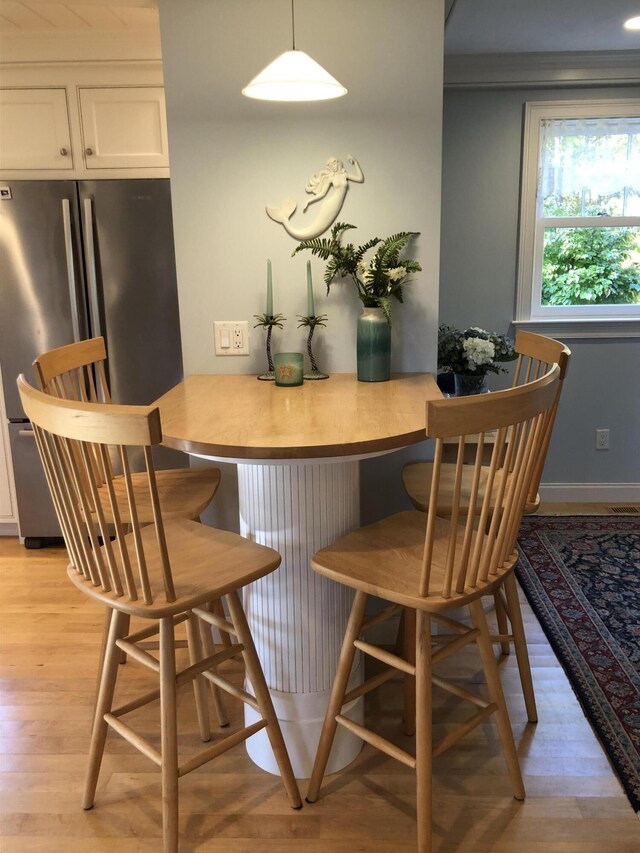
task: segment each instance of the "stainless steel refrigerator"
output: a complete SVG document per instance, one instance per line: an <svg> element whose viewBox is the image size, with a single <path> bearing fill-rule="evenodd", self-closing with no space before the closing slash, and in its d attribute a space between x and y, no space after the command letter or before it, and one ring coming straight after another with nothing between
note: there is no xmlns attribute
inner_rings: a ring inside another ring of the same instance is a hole
<svg viewBox="0 0 640 853"><path fill-rule="evenodd" d="M178 382L183 376L169 179L82 181L3 181L0 176L0 358L15 480L20 533L28 547L37 546L50 537L61 536L39 460L33 434L21 408L15 381L19 373L31 374L31 363L39 353L88 337L104 335L107 350L109 381L114 402L148 404ZM180 467L187 463L182 455L162 448L159 460L160 467Z"/></svg>

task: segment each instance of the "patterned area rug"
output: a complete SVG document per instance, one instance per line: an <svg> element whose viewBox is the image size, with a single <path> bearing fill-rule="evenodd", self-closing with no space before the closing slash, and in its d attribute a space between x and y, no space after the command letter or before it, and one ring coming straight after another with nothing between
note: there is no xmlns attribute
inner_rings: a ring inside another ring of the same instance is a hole
<svg viewBox="0 0 640 853"><path fill-rule="evenodd" d="M640 519L629 517L542 517L524 517L519 536L517 576L589 719L616 770L634 809L640 812Z"/></svg>

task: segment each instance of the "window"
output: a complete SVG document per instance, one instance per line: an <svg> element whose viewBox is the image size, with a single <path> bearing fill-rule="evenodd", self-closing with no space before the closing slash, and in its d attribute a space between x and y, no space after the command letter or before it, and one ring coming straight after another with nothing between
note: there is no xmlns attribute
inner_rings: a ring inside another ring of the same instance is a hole
<svg viewBox="0 0 640 853"><path fill-rule="evenodd" d="M556 326L564 321L570 329L598 328L607 323L611 332L625 328L628 335L640 331L640 100L599 101L527 103L525 115L517 308L516 323Z"/></svg>

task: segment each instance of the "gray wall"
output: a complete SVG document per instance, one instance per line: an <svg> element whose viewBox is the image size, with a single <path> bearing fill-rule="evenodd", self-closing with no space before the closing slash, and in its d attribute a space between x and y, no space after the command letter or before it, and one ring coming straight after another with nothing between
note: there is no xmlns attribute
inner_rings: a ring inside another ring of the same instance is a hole
<svg viewBox="0 0 640 853"><path fill-rule="evenodd" d="M392 368L403 372L435 369L438 314L441 150L443 15L441 0L322 0L300 0L296 5L296 43L346 85L350 93L340 100L314 104L278 104L253 101L242 97L239 90L274 57L290 47L290 4L281 0L185 0L159 0L168 122L174 222L185 373L261 373L265 370L264 331L252 329L250 358L215 358L213 342L213 320L250 320L265 310L266 258L273 260L274 309L289 318L284 331L274 333L274 351L303 348L307 337L296 325L295 315L306 313L306 256L290 257L297 243L265 214L265 204L279 204L292 193L301 207L306 181L333 155L344 161L350 153L358 159L365 176L365 184L351 184L339 220L357 225L354 242L407 229L422 232L409 253L420 260L424 270L407 289L405 304L394 311ZM355 372L355 326L361 307L351 285L336 285L327 299L322 282L323 262L313 259L317 313L328 314L328 326L317 333L317 361L326 372ZM405 504L398 473L407 452L363 463L363 518L375 517ZM234 529L238 512L233 470L225 470L215 522Z"/></svg>
<svg viewBox="0 0 640 853"><path fill-rule="evenodd" d="M463 327L474 325L506 333L514 316L523 106L528 101L640 96L640 89L599 89L562 90L446 91L444 101L440 321ZM567 339L573 355L543 478L543 484L640 484L640 342L637 338L615 339ZM610 428L611 450L595 452L595 429ZM624 486L618 490L620 500L640 498ZM586 489L592 500L597 500L612 490ZM575 499L587 499L585 490L575 489ZM549 499L561 494L560 490L546 489Z"/></svg>

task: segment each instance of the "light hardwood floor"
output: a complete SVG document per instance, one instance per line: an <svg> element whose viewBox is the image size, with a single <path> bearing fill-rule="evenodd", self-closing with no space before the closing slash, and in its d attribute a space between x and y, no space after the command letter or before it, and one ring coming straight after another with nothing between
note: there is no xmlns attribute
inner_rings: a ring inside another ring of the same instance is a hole
<svg viewBox="0 0 640 853"><path fill-rule="evenodd" d="M94 810L85 813L80 806L102 622L100 609L74 589L65 576L66 555L60 547L26 552L15 539L0 539L0 783L1 853L157 853L161 848L160 774L155 766L116 735L110 735ZM439 853L634 853L640 849L640 825L543 634L525 602L524 610L540 719L537 727L527 724L513 655L503 661L501 667L528 795L525 804L513 800L492 722L483 725L434 763L434 840ZM253 766L242 746L180 781L182 850L232 853L407 853L414 850L415 826L414 776L408 769L365 745L358 759L342 773L328 778L319 801L295 813L289 808L279 781ZM379 718L380 731L410 750L412 740L401 735L397 722L402 690L399 679L370 697L369 712ZM200 748L191 691L183 689L180 700L182 731L179 744L187 754ZM121 671L121 696L132 696L151 687L153 676L130 662ZM469 711L451 698L438 696L434 723L440 731ZM442 664L462 678L478 680L480 666L473 649ZM135 713L141 732L148 736L156 729L156 706ZM240 681L242 674L238 663L224 665ZM239 725L239 712L234 708L231 725Z"/></svg>

